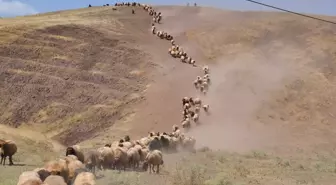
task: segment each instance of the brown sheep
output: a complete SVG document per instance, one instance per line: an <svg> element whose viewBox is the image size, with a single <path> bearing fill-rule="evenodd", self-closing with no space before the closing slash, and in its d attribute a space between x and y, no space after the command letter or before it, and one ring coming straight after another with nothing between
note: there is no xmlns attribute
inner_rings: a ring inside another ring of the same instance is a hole
<svg viewBox="0 0 336 185"><path fill-rule="evenodd" d="M14 141L8 140L1 140L0 138L0 151L1 159L0 164L6 165L5 164L6 158L9 157L9 165L14 165L12 158L12 157L17 151L17 147Z"/></svg>
<svg viewBox="0 0 336 185"><path fill-rule="evenodd" d="M84 162L84 155L82 151L80 149L79 145L75 145L68 147L66 150L66 156L70 155L74 155L77 156L78 160L82 162L83 164Z"/></svg>
<svg viewBox="0 0 336 185"><path fill-rule="evenodd" d="M99 169L103 168L104 170L107 169L111 169L113 168L114 158L114 152L112 148L108 147L100 147L102 148L98 148L98 150L97 150L99 154L98 159L98 163Z"/></svg>
<svg viewBox="0 0 336 185"><path fill-rule="evenodd" d="M131 167L133 167L133 169L135 169L139 167L139 163L141 159L141 154L142 150L137 148L133 148L135 147L132 148L127 151L128 160L130 168Z"/></svg>
<svg viewBox="0 0 336 185"><path fill-rule="evenodd" d="M95 173L96 167L97 165L98 169L100 167L99 162L99 155L100 155L98 151L96 150L92 150L91 152L90 150L85 158L85 162L84 163L86 167L87 168L93 173Z"/></svg>
<svg viewBox="0 0 336 185"><path fill-rule="evenodd" d="M96 185L96 179L94 175L95 174L93 174L89 172L81 172L83 173L79 173L76 178L73 184L74 185Z"/></svg>
<svg viewBox="0 0 336 185"><path fill-rule="evenodd" d="M45 179L44 183L50 185L67 185L67 184L64 179L60 176L56 175L51 175Z"/></svg>
<svg viewBox="0 0 336 185"><path fill-rule="evenodd" d="M154 167L157 166L156 174L157 173L159 173L159 166L162 165L163 165L163 156L161 151L157 150L152 150L154 151L149 152L143 164L143 169L146 170L147 170L149 166L149 173L155 172Z"/></svg>
<svg viewBox="0 0 336 185"><path fill-rule="evenodd" d="M128 159L127 152L124 148L120 147L118 147L114 149L114 165L117 169L121 170L121 168L122 166L125 172L126 168L126 167L128 163Z"/></svg>
<svg viewBox="0 0 336 185"><path fill-rule="evenodd" d="M19 179L17 185L41 185L42 183L42 179L41 181L40 177L37 172L33 171L26 171L22 173L19 177Z"/></svg>

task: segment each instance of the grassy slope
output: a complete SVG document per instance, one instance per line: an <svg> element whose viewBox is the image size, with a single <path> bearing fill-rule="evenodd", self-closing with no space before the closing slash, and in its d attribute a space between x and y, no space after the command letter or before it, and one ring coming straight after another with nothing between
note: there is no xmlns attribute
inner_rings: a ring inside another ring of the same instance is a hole
<svg viewBox="0 0 336 185"><path fill-rule="evenodd" d="M191 185L216 184L327 184L333 184L335 180L335 172L334 153L324 152L331 149L334 141L332 134L335 129L331 123L336 110L333 109L334 99L334 71L333 73L335 47L332 27L326 24L299 18L280 13L238 12L228 12L210 11L214 14L229 16L227 20L237 19L232 22L226 21L221 25L215 24L215 18L213 25L208 27L199 26L187 31L187 35L190 40L199 44L207 57L215 61L225 55L228 60L247 53L252 53L254 57L275 56L274 62L285 61L296 64L294 69L300 72L295 81L290 80L285 88L274 92L271 99L259 111L257 117L262 123L275 124L281 124L296 131L298 137L314 139L320 138L320 143L315 142L318 149L315 154L302 155L298 152L299 157L269 155L262 152L255 152L243 155L244 154L217 152L207 152L190 155L167 156L167 160L172 162L167 162L162 176L156 176L145 174L140 175L134 172L118 174L110 171L102 173L106 176L98 180L99 184L146 184L156 182L160 184L172 184L176 185L187 184ZM0 182L7 185L15 184L15 180L22 170L35 167L25 166L27 167L7 168L0 176ZM44 141L47 150L36 143L37 138L23 139L7 134L9 138L13 138L24 144L48 151L52 150L53 141ZM70 16L65 19L72 19L77 23L81 21L89 24L87 19L83 20ZM32 147L28 147L23 150L28 153ZM70 10L63 15L74 14ZM176 168L174 162L180 161ZM91 11L86 9L77 12ZM44 20L36 16L36 20ZM2 180L1 178L6 179L6 183ZM39 158L39 164L43 161Z"/></svg>

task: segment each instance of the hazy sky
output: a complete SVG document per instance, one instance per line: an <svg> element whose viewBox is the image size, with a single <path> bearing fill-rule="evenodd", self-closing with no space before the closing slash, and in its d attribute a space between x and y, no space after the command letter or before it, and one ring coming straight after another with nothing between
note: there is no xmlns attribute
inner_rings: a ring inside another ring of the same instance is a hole
<svg viewBox="0 0 336 185"><path fill-rule="evenodd" d="M84 7L91 3L93 5L100 5L108 3L113 4L117 1L99 0L0 0L0 16L6 17L11 16L23 15L39 13L68 9L72 9ZM286 9L303 13L308 13L330 15L336 15L336 0L259 0L259 2L276 6ZM267 10L267 11L272 10L265 7L248 2L244 0L197 0L193 1L189 1L191 3L195 2L200 5L217 7L219 8L237 10L258 10L262 11ZM143 2L151 4L186 4L188 1L174 0L167 1L151 0L136 1L139 2Z"/></svg>

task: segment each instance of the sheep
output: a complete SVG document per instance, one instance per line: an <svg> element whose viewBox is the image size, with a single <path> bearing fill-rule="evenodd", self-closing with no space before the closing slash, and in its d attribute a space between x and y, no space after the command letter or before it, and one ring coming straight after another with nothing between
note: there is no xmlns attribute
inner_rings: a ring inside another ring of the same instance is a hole
<svg viewBox="0 0 336 185"><path fill-rule="evenodd" d="M118 145L121 147L122 147L126 149L126 151L130 149L130 148L134 146L134 143L132 143L128 141L126 142L124 142Z"/></svg>
<svg viewBox="0 0 336 185"><path fill-rule="evenodd" d="M187 58L186 62L190 64L192 59L190 58L192 57L187 57Z"/></svg>
<svg viewBox="0 0 336 185"><path fill-rule="evenodd" d="M203 83L200 87L200 91L204 94L208 93L207 92L207 90L206 85L205 87Z"/></svg>
<svg viewBox="0 0 336 185"><path fill-rule="evenodd" d="M198 123L199 119L199 114L195 113L192 118L195 123L198 124L199 122Z"/></svg>
<svg viewBox="0 0 336 185"><path fill-rule="evenodd" d="M155 34L156 27L153 25L151 29L153 35L154 34Z"/></svg>
<svg viewBox="0 0 336 185"><path fill-rule="evenodd" d="M208 82L207 81L203 81L201 85L207 90L208 90Z"/></svg>
<svg viewBox="0 0 336 185"><path fill-rule="evenodd" d="M162 145L158 137L159 136L155 136L154 138L149 144L148 148L150 151L155 150L161 150L162 146Z"/></svg>
<svg viewBox="0 0 336 185"><path fill-rule="evenodd" d="M48 176L45 180L44 183L48 185L67 185L67 184L64 179L60 176L56 175L52 175Z"/></svg>
<svg viewBox="0 0 336 185"><path fill-rule="evenodd" d="M76 178L73 184L74 185L96 185L96 179L94 175L95 174L93 174L89 172L81 172L83 173L79 173Z"/></svg>
<svg viewBox="0 0 336 185"><path fill-rule="evenodd" d="M77 160L72 160L74 161L69 161L68 164L69 174L68 178L70 181L74 179L75 173L76 170L78 169L85 168L85 166L81 161Z"/></svg>
<svg viewBox="0 0 336 185"><path fill-rule="evenodd" d="M180 57L181 61L181 62L185 63L185 57L183 56Z"/></svg>
<svg viewBox="0 0 336 185"><path fill-rule="evenodd" d="M43 168L37 168L32 171L37 172L41 180L44 181L47 177L51 175L51 173L45 169Z"/></svg>
<svg viewBox="0 0 336 185"><path fill-rule="evenodd" d="M123 170L126 171L126 167L128 163L128 159L127 152L124 148L120 147L118 147L114 149L114 165L117 169L121 170L122 166L123 168Z"/></svg>
<svg viewBox="0 0 336 185"><path fill-rule="evenodd" d="M30 184L35 185L40 185L42 184L42 180L40 178L39 174L37 172L33 171L26 171L22 173L19 177L19 179L17 185L26 185Z"/></svg>
<svg viewBox="0 0 336 185"><path fill-rule="evenodd" d="M191 107L192 106L188 103L186 103L185 105L184 103L183 109L186 110L190 109Z"/></svg>
<svg viewBox="0 0 336 185"><path fill-rule="evenodd" d="M69 170L68 166L69 160L59 159L60 160L55 160L47 162L44 166L44 169L50 173L52 175L59 175L63 177L66 182L68 181L69 177Z"/></svg>
<svg viewBox="0 0 336 185"><path fill-rule="evenodd" d="M207 104L205 105L203 105L203 109L206 113L207 112L209 111L209 105Z"/></svg>
<svg viewBox="0 0 336 185"><path fill-rule="evenodd" d="M192 64L193 66L197 66L195 65L196 61L192 59L190 62L190 64Z"/></svg>
<svg viewBox="0 0 336 185"><path fill-rule="evenodd" d="M193 83L195 87L197 89L199 84L197 79L196 80L195 79Z"/></svg>
<svg viewBox="0 0 336 185"><path fill-rule="evenodd" d="M158 150L154 150L147 154L144 164L143 162L143 169L146 170L147 170L149 166L149 173L155 172L154 167L155 166L157 166L156 173L159 173L159 166L164 164L162 152Z"/></svg>
<svg viewBox="0 0 336 185"><path fill-rule="evenodd" d="M209 67L208 66L204 66L203 68L204 74L209 74Z"/></svg>
<svg viewBox="0 0 336 185"><path fill-rule="evenodd" d="M87 168L93 173L95 173L96 167L97 165L98 169L100 167L99 163L99 159L100 153L96 150L92 150L91 152L90 150L85 158L85 162L84 163L86 167Z"/></svg>
<svg viewBox="0 0 336 185"><path fill-rule="evenodd" d="M15 142L10 140L1 140L0 138L0 151L1 159L0 164L6 165L5 164L6 158L9 157L9 166L14 165L12 158L12 157L17 151L17 146Z"/></svg>
<svg viewBox="0 0 336 185"><path fill-rule="evenodd" d="M200 105L201 107L202 102L200 98L195 98L194 101L195 106L196 105Z"/></svg>
<svg viewBox="0 0 336 185"><path fill-rule="evenodd" d="M171 44L174 45L175 45L175 41L173 40L171 40Z"/></svg>
<svg viewBox="0 0 336 185"><path fill-rule="evenodd" d="M187 119L183 120L182 125L183 128L185 129L189 129L191 126L190 119L189 118L185 118Z"/></svg>
<svg viewBox="0 0 336 185"><path fill-rule="evenodd" d="M194 108L195 112L195 113L199 113L200 111L200 107L199 106L195 106L195 110Z"/></svg>
<svg viewBox="0 0 336 185"><path fill-rule="evenodd" d="M182 99L182 103L183 107L186 103L189 103L189 98L187 97L183 97Z"/></svg>
<svg viewBox="0 0 336 185"><path fill-rule="evenodd" d="M72 180L71 184L73 185L74 183L74 182L79 174L85 172L91 172L87 169L85 168L79 168L77 169L76 169L73 177Z"/></svg>
<svg viewBox="0 0 336 185"><path fill-rule="evenodd" d="M183 148L190 151L194 151L195 150L195 146L196 142L195 138L188 136L181 135L181 137L180 137Z"/></svg>
<svg viewBox="0 0 336 185"><path fill-rule="evenodd" d="M82 162L83 164L84 162L84 155L81 150L79 145L72 145L74 146L67 147L66 152L66 156L70 155L74 155L78 157L78 160Z"/></svg>
<svg viewBox="0 0 336 185"><path fill-rule="evenodd" d="M107 169L111 169L113 167L114 159L114 150L112 148L108 147L100 147L102 148L98 148L97 151L99 155L97 164L99 169L103 168L104 170Z"/></svg>
<svg viewBox="0 0 336 185"><path fill-rule="evenodd" d="M135 169L139 167L139 163L141 159L141 154L142 150L137 148L133 148L135 147L132 148L127 151L127 153L129 165Z"/></svg>

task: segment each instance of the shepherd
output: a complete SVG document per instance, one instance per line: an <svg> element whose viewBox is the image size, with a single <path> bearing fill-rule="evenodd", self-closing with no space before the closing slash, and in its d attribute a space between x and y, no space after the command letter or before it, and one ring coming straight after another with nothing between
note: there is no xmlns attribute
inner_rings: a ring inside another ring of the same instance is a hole
<svg viewBox="0 0 336 185"><path fill-rule="evenodd" d="M135 10L133 8L132 10L132 14L135 14Z"/></svg>

